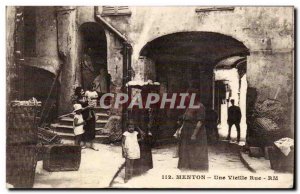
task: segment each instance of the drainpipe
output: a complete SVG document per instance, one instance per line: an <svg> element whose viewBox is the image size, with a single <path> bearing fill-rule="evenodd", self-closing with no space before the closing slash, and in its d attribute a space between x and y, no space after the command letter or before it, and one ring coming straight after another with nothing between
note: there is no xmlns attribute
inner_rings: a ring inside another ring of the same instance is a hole
<svg viewBox="0 0 300 194"><path fill-rule="evenodd" d="M130 81L131 79L131 61L132 51L132 47L127 38L120 32L114 27L105 20L98 12L98 8L96 5L94 8L95 17L96 21L98 21L104 25L107 29L113 33L119 38L122 40L123 48L122 54L123 56L123 73L122 88L122 92L124 92L130 96L130 90L126 87L126 83ZM125 120L127 120L128 116L128 112L126 107L123 107L122 110L122 122L123 130L125 125Z"/></svg>
<svg viewBox="0 0 300 194"><path fill-rule="evenodd" d="M103 25L104 23L104 26L114 33L121 39L125 42L128 43L128 42L127 38L123 35L115 28L104 19L101 15L97 13L97 9L95 6L95 16L96 20L99 20Z"/></svg>

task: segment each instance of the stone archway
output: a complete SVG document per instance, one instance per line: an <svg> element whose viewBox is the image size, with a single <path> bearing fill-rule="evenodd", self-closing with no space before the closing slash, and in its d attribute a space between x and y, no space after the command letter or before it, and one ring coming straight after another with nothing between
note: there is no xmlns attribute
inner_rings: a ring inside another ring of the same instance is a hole
<svg viewBox="0 0 300 194"><path fill-rule="evenodd" d="M193 82L198 84L199 91L202 102L206 107L208 109L214 109L213 105L215 88L214 89L215 82L214 71L218 63L234 56L245 58L249 53L247 47L241 42L230 36L213 32L194 32L180 32L162 36L155 39L145 45L140 52L139 64L144 66L144 79L146 80L150 79L161 83L161 92L165 92L169 93L176 92L185 92L192 83ZM169 131L164 135L169 136L174 132L170 129L175 129L177 119L182 113L182 111L176 110L172 111L167 109L165 125L161 128L169 130L165 130L162 132ZM235 69L238 67L234 60L230 66L231 69ZM239 87L240 85L240 79L237 80Z"/></svg>

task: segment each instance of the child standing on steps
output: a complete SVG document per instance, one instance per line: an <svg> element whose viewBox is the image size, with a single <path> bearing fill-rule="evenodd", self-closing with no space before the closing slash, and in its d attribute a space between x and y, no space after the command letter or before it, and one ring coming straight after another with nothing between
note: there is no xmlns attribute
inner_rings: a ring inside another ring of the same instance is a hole
<svg viewBox="0 0 300 194"><path fill-rule="evenodd" d="M127 126L127 130L123 133L122 145L123 157L126 159L125 164L125 178L124 182L126 183L132 177L134 169L134 163L136 160L140 158L140 148L138 142L138 134L139 134L136 130L135 132L135 127L134 123L130 120Z"/></svg>
<svg viewBox="0 0 300 194"><path fill-rule="evenodd" d="M82 139L82 135L84 132L83 125L84 127L85 121L83 119L81 112L82 112L82 108L81 104L74 104L74 111L75 113L73 122L74 136L75 134L74 144L80 146L80 144ZM82 148L84 148L83 146Z"/></svg>
<svg viewBox="0 0 300 194"><path fill-rule="evenodd" d="M96 107L97 104L98 94L95 90L95 85L93 82L87 89L86 93L85 91L85 96L87 97L89 106L94 107Z"/></svg>

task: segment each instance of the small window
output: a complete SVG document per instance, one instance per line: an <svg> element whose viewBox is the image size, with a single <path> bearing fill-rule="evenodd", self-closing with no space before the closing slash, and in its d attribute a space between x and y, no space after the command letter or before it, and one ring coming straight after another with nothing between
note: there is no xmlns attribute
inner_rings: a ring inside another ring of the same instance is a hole
<svg viewBox="0 0 300 194"><path fill-rule="evenodd" d="M101 15L104 16L130 16L131 14L131 10L130 12L129 6L103 6L102 13Z"/></svg>

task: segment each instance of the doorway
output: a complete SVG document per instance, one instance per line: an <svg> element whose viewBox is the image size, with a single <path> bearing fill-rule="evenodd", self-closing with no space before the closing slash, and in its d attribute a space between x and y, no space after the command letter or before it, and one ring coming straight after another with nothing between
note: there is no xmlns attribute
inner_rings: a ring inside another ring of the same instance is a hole
<svg viewBox="0 0 300 194"><path fill-rule="evenodd" d="M107 45L106 36L103 28L100 24L92 22L82 24L80 27L81 39L81 48L82 46L81 55L81 63L82 81L82 85L85 90L89 88L93 83L96 90L100 95L109 92L110 84L110 77L108 73L107 66Z"/></svg>

